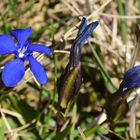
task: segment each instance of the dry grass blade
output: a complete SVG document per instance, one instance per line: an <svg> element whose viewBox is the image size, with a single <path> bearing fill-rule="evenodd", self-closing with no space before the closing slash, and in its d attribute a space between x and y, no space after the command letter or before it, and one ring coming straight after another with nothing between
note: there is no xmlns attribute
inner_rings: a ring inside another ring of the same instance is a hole
<svg viewBox="0 0 140 140"><path fill-rule="evenodd" d="M127 15L128 16L115 15L103 13L98 13L99 15L104 16L109 18L113 18L124 19L132 19L130 20L140 19L140 15L131 15L133 16Z"/></svg>
<svg viewBox="0 0 140 140"><path fill-rule="evenodd" d="M56 53L61 54L70 54L70 51L62 50L55 50L52 52Z"/></svg>
<svg viewBox="0 0 140 140"><path fill-rule="evenodd" d="M0 112L3 120L9 133L13 133L12 132L11 128L5 116L5 113L4 115L2 108L1 110L1 105L0 108Z"/></svg>
<svg viewBox="0 0 140 140"><path fill-rule="evenodd" d="M16 134L12 132L12 130L10 124L9 124L7 119L0 105L0 112L4 123L8 131L6 132L8 132L7 139L8 140L16 140Z"/></svg>
<svg viewBox="0 0 140 140"><path fill-rule="evenodd" d="M140 29L138 25L134 26L135 29L134 30L134 41L135 47L133 51L131 56L131 60L129 64L129 67L127 68L132 68L134 66L138 52L140 48Z"/></svg>
<svg viewBox="0 0 140 140"><path fill-rule="evenodd" d="M113 18L113 29L112 33L113 32L112 38L112 42L111 45L112 43L112 48L115 48L115 41L117 34L117 22L118 24L117 18Z"/></svg>
<svg viewBox="0 0 140 140"><path fill-rule="evenodd" d="M29 127L36 122L36 120L32 120L32 121L22 126L11 130L11 133L17 133ZM5 133L9 133L7 130Z"/></svg>
<svg viewBox="0 0 140 140"><path fill-rule="evenodd" d="M22 115L16 112L5 109L2 109L1 107L1 111L6 114L19 118L23 117L22 116Z"/></svg>
<svg viewBox="0 0 140 140"><path fill-rule="evenodd" d="M84 135L83 130L79 127L78 126L78 130L83 140L87 140L86 136Z"/></svg>
<svg viewBox="0 0 140 140"><path fill-rule="evenodd" d="M112 0L109 0L103 4L99 9L95 11L90 15L86 18L89 19L95 16L96 15L97 17L98 13L99 12L105 8ZM70 30L65 33L64 38L65 39L66 39L73 34L73 32L75 29L75 27L72 27ZM78 26L79 26L80 22L77 24L75 25Z"/></svg>

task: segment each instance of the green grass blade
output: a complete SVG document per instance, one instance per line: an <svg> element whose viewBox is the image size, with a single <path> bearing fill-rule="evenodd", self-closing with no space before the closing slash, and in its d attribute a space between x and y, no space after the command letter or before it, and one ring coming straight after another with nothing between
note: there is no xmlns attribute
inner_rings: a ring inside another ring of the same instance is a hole
<svg viewBox="0 0 140 140"><path fill-rule="evenodd" d="M113 84L109 75L105 69L101 61L101 60L96 52L94 48L89 41L89 45L92 51L92 52L97 64L102 75L104 80L105 80L108 90L112 93L114 93L116 90L115 86Z"/></svg>

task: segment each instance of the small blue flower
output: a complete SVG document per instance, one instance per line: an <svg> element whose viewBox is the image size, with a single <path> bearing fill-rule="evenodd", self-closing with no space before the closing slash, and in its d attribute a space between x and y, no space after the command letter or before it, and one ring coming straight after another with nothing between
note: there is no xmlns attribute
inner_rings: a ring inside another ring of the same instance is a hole
<svg viewBox="0 0 140 140"><path fill-rule="evenodd" d="M41 65L33 56L33 52L46 53L44 54L50 55L51 51L47 46L36 44L31 44L31 41L27 41L27 39L31 36L32 32L32 28L30 26L29 28L23 29L19 29L11 30L10 32L12 36L9 36L11 35L4 34L0 36L0 53L1 55L10 54L14 54L16 57L17 58L6 63L2 72L2 79L5 85L9 87L12 87L16 85L23 77L25 72L24 63L25 60L29 62L30 69L33 74L37 80L40 84L44 84L47 83L48 79L46 73L44 69ZM13 35L17 41L17 43L14 43L14 42L12 38Z"/></svg>
<svg viewBox="0 0 140 140"><path fill-rule="evenodd" d="M128 92L128 91L138 87L139 85L140 87L140 65L138 66L136 66L128 70L124 75L123 81L121 83L119 88L120 94Z"/></svg>

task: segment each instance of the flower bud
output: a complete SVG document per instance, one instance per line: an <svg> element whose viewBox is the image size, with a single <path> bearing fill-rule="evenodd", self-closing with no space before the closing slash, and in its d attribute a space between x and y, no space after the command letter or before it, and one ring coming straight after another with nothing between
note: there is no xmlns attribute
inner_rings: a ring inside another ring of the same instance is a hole
<svg viewBox="0 0 140 140"><path fill-rule="evenodd" d="M83 18L79 27L79 31L76 38L73 43L70 51L70 55L69 62L61 76L58 82L58 86L59 100L60 105L62 108L66 108L74 99L77 95L79 91L80 87L82 83L81 66L80 62L81 54L81 47L82 45L92 33L94 29L95 29L98 24L98 21L90 23L91 24L87 25L87 21L86 18Z"/></svg>

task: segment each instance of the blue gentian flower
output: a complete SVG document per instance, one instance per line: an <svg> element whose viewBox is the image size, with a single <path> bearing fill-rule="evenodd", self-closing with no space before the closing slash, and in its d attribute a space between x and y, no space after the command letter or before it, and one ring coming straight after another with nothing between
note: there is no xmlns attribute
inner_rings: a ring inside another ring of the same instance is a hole
<svg viewBox="0 0 140 140"><path fill-rule="evenodd" d="M128 91L138 87L139 85L140 87L140 65L136 66L132 68L127 71L126 72L124 75L123 81L121 83L119 89L120 94L128 92Z"/></svg>
<svg viewBox="0 0 140 140"><path fill-rule="evenodd" d="M31 44L31 41L27 41L27 39L31 36L32 32L32 28L30 26L29 28L23 29L19 29L11 30L10 33L11 35L4 34L0 36L0 55L10 54L14 54L16 57L17 58L6 63L3 70L2 71L2 80L6 86L11 87L15 86L23 77L25 72L24 63L25 60L29 62L30 69L33 74L37 80L40 84L44 84L47 83L48 79L46 73L44 69L41 65L33 56L33 52L46 53L44 54L50 55L51 51L48 47L43 45L37 44ZM14 40L12 39L12 35L17 41L17 43L14 43Z"/></svg>

